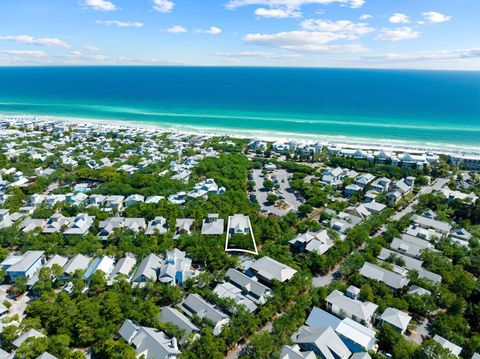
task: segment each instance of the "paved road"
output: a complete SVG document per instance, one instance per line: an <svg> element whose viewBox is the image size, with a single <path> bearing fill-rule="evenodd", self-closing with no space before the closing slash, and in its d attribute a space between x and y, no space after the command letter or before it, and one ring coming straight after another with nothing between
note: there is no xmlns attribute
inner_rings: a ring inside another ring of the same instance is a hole
<svg viewBox="0 0 480 359"><path fill-rule="evenodd" d="M401 211L396 213L392 218L393 220L398 221L404 216L413 212L414 208L414 206L418 204L418 199L421 195L433 192L433 191L437 191L443 188L449 181L449 179L445 178L439 178L430 186L422 187L417 195L414 199L406 208Z"/></svg>

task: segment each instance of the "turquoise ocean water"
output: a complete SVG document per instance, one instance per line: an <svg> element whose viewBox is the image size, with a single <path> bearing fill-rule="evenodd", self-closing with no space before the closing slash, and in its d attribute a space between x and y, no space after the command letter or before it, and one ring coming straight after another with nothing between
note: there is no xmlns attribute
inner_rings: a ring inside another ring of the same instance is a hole
<svg viewBox="0 0 480 359"><path fill-rule="evenodd" d="M366 141L403 142L424 145L437 145L447 147L480 148L480 72L413 71L333 69L170 67L0 67L0 115L46 115L51 116L145 123L188 130L199 129L214 132L285 137L326 138L346 138Z"/></svg>

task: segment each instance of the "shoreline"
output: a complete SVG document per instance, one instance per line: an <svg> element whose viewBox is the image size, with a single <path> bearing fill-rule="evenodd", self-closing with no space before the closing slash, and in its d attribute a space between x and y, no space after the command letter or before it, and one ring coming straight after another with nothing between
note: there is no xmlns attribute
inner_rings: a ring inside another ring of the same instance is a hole
<svg viewBox="0 0 480 359"><path fill-rule="evenodd" d="M95 118L71 117L42 115L38 116L26 114L24 115L0 115L0 120L19 120L62 122L70 124L74 122L80 127L84 125L103 127L113 129L127 129L150 130L190 135L221 136L234 138L249 139L257 139L269 142L281 142L296 141L310 144L319 142L323 145L338 146L346 148L369 150L385 150L395 152L408 152L412 153L425 152L448 155L480 155L480 140L478 146L461 146L456 144L431 142L421 143L406 140L402 141L398 140L336 135L325 135L287 132L281 131L274 132L266 130L245 130L229 128L173 124L169 123L156 123L148 121L136 121L128 122L124 120L101 119Z"/></svg>

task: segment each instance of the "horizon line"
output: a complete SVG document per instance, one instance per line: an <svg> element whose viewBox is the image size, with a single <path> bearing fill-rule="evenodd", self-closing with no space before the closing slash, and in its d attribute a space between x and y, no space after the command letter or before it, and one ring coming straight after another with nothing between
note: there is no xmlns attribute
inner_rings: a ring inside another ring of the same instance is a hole
<svg viewBox="0 0 480 359"><path fill-rule="evenodd" d="M71 64L31 65L16 65L0 65L0 69L23 68L107 68L105 67L114 68L166 68L219 68L246 69L250 68L281 69L302 69L349 70L370 70L377 71L381 70L394 71L421 71L444 72L480 72L480 69L469 69L447 68L443 69L421 68L395 67L359 67L323 66L292 66L258 65L205 65L159 64L75 64Z"/></svg>

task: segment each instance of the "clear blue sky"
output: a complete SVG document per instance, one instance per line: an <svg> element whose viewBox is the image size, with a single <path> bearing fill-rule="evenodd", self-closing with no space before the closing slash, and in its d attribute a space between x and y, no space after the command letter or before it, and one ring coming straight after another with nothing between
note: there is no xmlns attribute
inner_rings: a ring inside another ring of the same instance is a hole
<svg viewBox="0 0 480 359"><path fill-rule="evenodd" d="M480 0L474 0L51 0L0 0L0 65L174 65L178 64L210 66L293 66L446 69L480 70Z"/></svg>

